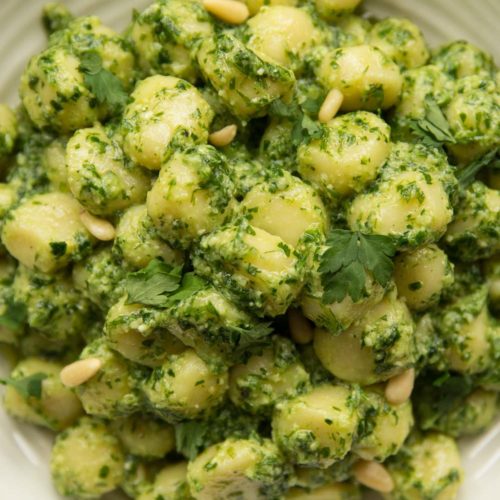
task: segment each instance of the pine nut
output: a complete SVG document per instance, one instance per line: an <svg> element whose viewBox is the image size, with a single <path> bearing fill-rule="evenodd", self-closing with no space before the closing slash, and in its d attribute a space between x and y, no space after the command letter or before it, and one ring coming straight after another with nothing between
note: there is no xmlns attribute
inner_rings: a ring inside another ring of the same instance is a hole
<svg viewBox="0 0 500 500"><path fill-rule="evenodd" d="M288 323L292 339L298 344L306 344L310 343L313 339L313 330L312 326L308 320L303 315L299 310L295 309L290 309L288 312Z"/></svg>
<svg viewBox="0 0 500 500"><path fill-rule="evenodd" d="M397 405L404 403L409 399L413 390L415 378L415 371L413 367L391 378L388 382L385 389L385 397L390 404Z"/></svg>
<svg viewBox="0 0 500 500"><path fill-rule="evenodd" d="M203 5L208 12L224 22L235 25L244 23L249 18L249 11L246 4L233 0L203 0Z"/></svg>
<svg viewBox="0 0 500 500"><path fill-rule="evenodd" d="M211 133L209 137L209 141L213 146L218 147L224 147L230 144L234 139L237 133L237 125L233 124L225 127L215 132Z"/></svg>
<svg viewBox="0 0 500 500"><path fill-rule="evenodd" d="M98 218L86 211L83 211L80 215L80 219L83 224L86 228L93 236L99 240L104 241L109 241L114 239L116 234L115 229L111 223L107 220Z"/></svg>
<svg viewBox="0 0 500 500"><path fill-rule="evenodd" d="M76 387L86 382L96 375L102 365L101 359L95 358L88 358L86 359L78 360L64 367L60 373L60 379L63 384L68 387Z"/></svg>
<svg viewBox="0 0 500 500"><path fill-rule="evenodd" d="M318 114L318 120L324 124L328 122L333 119L339 110L342 104L344 96L337 88L330 90L322 104Z"/></svg>
<svg viewBox="0 0 500 500"><path fill-rule="evenodd" d="M370 461L360 460L354 465L353 470L354 476L359 483L381 493L390 493L394 488L394 483L392 478L386 468L381 464L374 461Z"/></svg>

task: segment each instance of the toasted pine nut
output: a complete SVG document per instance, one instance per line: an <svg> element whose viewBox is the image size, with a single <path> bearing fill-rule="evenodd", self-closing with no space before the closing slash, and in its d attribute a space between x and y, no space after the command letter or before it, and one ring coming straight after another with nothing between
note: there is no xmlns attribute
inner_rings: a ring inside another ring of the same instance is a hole
<svg viewBox="0 0 500 500"><path fill-rule="evenodd" d="M342 93L337 89L331 89L322 104L318 114L318 120L322 123L326 123L333 119L339 110L342 104L344 97Z"/></svg>
<svg viewBox="0 0 500 500"><path fill-rule="evenodd" d="M295 309L290 309L288 312L288 323L292 339L298 344L307 344L311 342L313 338L313 330L312 326L299 310Z"/></svg>
<svg viewBox="0 0 500 500"><path fill-rule="evenodd" d="M384 493L388 493L392 491L394 487L394 483L392 478L386 468L382 464L372 461L360 460L354 465L353 470L354 476L358 482L376 491Z"/></svg>
<svg viewBox="0 0 500 500"><path fill-rule="evenodd" d="M111 223L107 220L98 218L86 211L83 211L80 215L80 219L83 224L86 228L93 236L99 240L104 241L109 241L114 239L116 234L115 229Z"/></svg>
<svg viewBox="0 0 500 500"><path fill-rule="evenodd" d="M60 379L63 384L68 387L76 387L86 382L96 375L102 365L101 359L95 358L88 358L86 359L78 360L64 367L60 373Z"/></svg>
<svg viewBox="0 0 500 500"><path fill-rule="evenodd" d="M385 390L385 397L390 404L397 405L404 403L409 399L413 390L415 378L415 371L413 367L391 378L387 383Z"/></svg>
<svg viewBox="0 0 500 500"><path fill-rule="evenodd" d="M237 125L233 124L225 127L217 131L210 134L209 137L209 141L213 146L220 147L224 147L228 145L232 142L235 137L237 133Z"/></svg>
<svg viewBox="0 0 500 500"><path fill-rule="evenodd" d="M203 0L203 5L208 12L224 22L236 25L244 23L249 18L249 11L246 4L233 0Z"/></svg>

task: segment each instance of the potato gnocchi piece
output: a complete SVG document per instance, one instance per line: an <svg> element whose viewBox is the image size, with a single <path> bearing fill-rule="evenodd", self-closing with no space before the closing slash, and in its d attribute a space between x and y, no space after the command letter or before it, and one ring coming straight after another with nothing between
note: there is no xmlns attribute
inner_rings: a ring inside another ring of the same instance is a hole
<svg viewBox="0 0 500 500"><path fill-rule="evenodd" d="M450 77L443 73L439 67L435 65L428 65L413 68L403 72L403 85L400 99L394 110L394 121L398 125L406 119L412 119L416 120L423 119L426 114L426 100L430 97L439 104L443 104L449 101L453 88L453 82Z"/></svg>
<svg viewBox="0 0 500 500"><path fill-rule="evenodd" d="M298 171L303 178L313 184L330 203L336 203L342 198L361 191L375 178L391 151L390 134L390 127L380 118L375 114L363 111L357 111L334 118L323 127L323 133L321 137L299 147L298 154Z"/></svg>
<svg viewBox="0 0 500 500"><path fill-rule="evenodd" d="M431 63L436 65L445 73L455 79L460 79L468 76L477 75L485 75L492 76L495 71L495 65L491 56L474 45L466 41L461 40L452 42L441 47L434 51L431 59Z"/></svg>
<svg viewBox="0 0 500 500"><path fill-rule="evenodd" d="M409 308L418 311L427 309L438 302L444 289L450 287L454 280L453 265L449 260L445 252L433 244L419 248L414 251L401 254L395 258L394 280L400 296L404 298Z"/></svg>
<svg viewBox="0 0 500 500"><path fill-rule="evenodd" d="M203 360L213 366L229 366L247 359L248 353L266 343L271 331L266 323L261 323L255 318L240 308L226 297L217 289L207 283L196 292L182 299L166 311L160 321L163 326L182 343L194 349Z"/></svg>
<svg viewBox="0 0 500 500"><path fill-rule="evenodd" d="M393 405L387 402L380 387L375 386L366 390L366 401L364 431L359 432L353 448L353 453L365 460L375 460L383 463L388 457L396 454L400 450L414 425L414 420L412 412L412 404L409 400L399 405Z"/></svg>
<svg viewBox="0 0 500 500"><path fill-rule="evenodd" d="M124 476L124 468L125 456L118 440L111 432L108 426L100 420L84 416L78 423L58 435L52 449L51 464L52 479L59 494L66 496L75 496L79 498L88 499L96 498L117 488Z"/></svg>
<svg viewBox="0 0 500 500"><path fill-rule="evenodd" d="M146 171L128 161L125 157L119 144L116 139L108 135L110 131L98 125L91 128L78 130L68 142L66 150L67 174L67 182L74 197L90 212L99 215L107 216L144 201L151 182L150 177Z"/></svg>
<svg viewBox="0 0 500 500"><path fill-rule="evenodd" d="M36 269L46 273L52 273L65 267L72 261L79 260L90 252L93 242L93 238L80 220L80 215L82 208L78 202L68 194L57 192L52 192L27 198L10 213L4 224L2 232L2 241L9 253L27 267L31 269Z"/></svg>
<svg viewBox="0 0 500 500"><path fill-rule="evenodd" d="M30 328L35 329L43 338L60 344L62 349L67 346L81 341L82 336L91 326L94 321L95 311L91 304L74 286L69 275L63 274L56 274L50 275L28 269L24 265L19 265L12 283L12 292L14 301L19 304L23 304L25 311L26 321Z"/></svg>
<svg viewBox="0 0 500 500"><path fill-rule="evenodd" d="M288 245L295 247L306 237L306 233L317 231L321 234L327 233L328 223L325 207L313 188L303 182L298 178L286 172L281 172L275 177L271 178L268 182L256 185L247 193L240 206L252 225L280 238Z"/></svg>
<svg viewBox="0 0 500 500"><path fill-rule="evenodd" d="M405 303L397 299L395 291L390 291L381 302L369 309L361 319L339 334L335 335L328 331L321 329L315 330L314 343L314 349L323 366L335 376L342 380L363 385L369 385L386 380L412 366L415 361L415 327L410 313Z"/></svg>
<svg viewBox="0 0 500 500"><path fill-rule="evenodd" d="M33 357L28 357L19 362L9 376L14 380L21 380L40 373L45 377L41 382L41 394L39 399L34 395L23 396L12 384L6 387L4 398L4 407L9 414L23 421L48 428L55 431L60 431L72 425L82 414L83 410L79 400L70 389L65 387L59 379L60 370L64 367L59 363Z"/></svg>
<svg viewBox="0 0 500 500"><path fill-rule="evenodd" d="M213 284L224 289L243 307L247 308L260 316L268 315L273 316L283 314L299 294L302 284L302 264L294 254L293 249L280 238L242 221L240 225L226 225L202 238L194 254L193 263L195 270L198 274L211 280Z"/></svg>
<svg viewBox="0 0 500 500"><path fill-rule="evenodd" d="M20 95L24 106L35 125L41 129L50 129L60 133L67 133L77 129L90 126L95 122L103 119L115 111L108 103L98 102L97 97L88 86L82 67L82 59L88 52L97 53L102 60L102 67L111 72L127 89L132 85L134 57L132 52L122 38L112 30L102 25L97 17L81 17L71 22L66 29L60 30L50 39L48 48L31 59L21 78Z"/></svg>
<svg viewBox="0 0 500 500"><path fill-rule="evenodd" d="M487 307L487 286L481 286L472 293L455 299L450 305L441 309L437 314L435 320L436 327L444 342L444 351L443 355L445 364L451 369L460 373L469 374L480 373L489 367L493 361L491 357L491 347L489 339L491 323Z"/></svg>
<svg viewBox="0 0 500 500"><path fill-rule="evenodd" d="M175 449L175 440L174 429L171 425L156 419L149 416L137 415L114 420L111 424L111 429L119 439L125 451L139 457L154 459L163 458L166 454Z"/></svg>
<svg viewBox="0 0 500 500"><path fill-rule="evenodd" d="M44 148L42 155L41 161L52 186L57 191L69 193L70 189L68 183L68 176L66 160L66 146L67 142L66 138L56 138Z"/></svg>
<svg viewBox="0 0 500 500"><path fill-rule="evenodd" d="M218 406L223 400L228 388L228 375L226 370L215 371L197 355L193 349L187 349L181 353L172 355L160 366L155 368L148 379L143 382L141 388L152 411L167 422L176 423L184 419L191 419L203 416L210 410Z"/></svg>
<svg viewBox="0 0 500 500"><path fill-rule="evenodd" d="M229 373L229 397L234 404L253 414L270 413L275 405L281 400L292 397L306 390L309 385L309 377L301 363L294 345L286 338L274 337L271 346L263 349L261 353L253 355L244 363L233 366Z"/></svg>
<svg viewBox="0 0 500 500"><path fill-rule="evenodd" d="M206 143L208 136L208 130L213 117L213 112L209 105L196 88L187 82L172 76L154 75L139 82L131 96L132 100L126 107L123 114L122 125L124 140L123 148L125 152L134 162L151 170L159 170L161 166L178 146L185 147L189 145Z"/></svg>
<svg viewBox="0 0 500 500"><path fill-rule="evenodd" d="M156 1L135 17L129 31L129 35L137 53L139 66L144 73L149 75L154 74L170 75L187 80L194 83L199 75L195 62L195 56L197 48L202 39L213 35L214 28L210 16L198 0L168 0L166 1Z"/></svg>
<svg viewBox="0 0 500 500"><path fill-rule="evenodd" d="M445 157L435 149L430 149L422 145L414 145L403 143L398 143L393 146L392 151L378 178L372 187L355 197L347 212L347 221L351 229L372 234L381 234L394 237L402 248L411 248L436 241L445 233L447 226L452 220L453 212L450 197L456 191L457 181Z"/></svg>
<svg viewBox="0 0 500 500"><path fill-rule="evenodd" d="M387 18L374 24L370 34L370 44L378 48L402 67L410 69L422 66L426 63L430 55L428 50L422 33L416 25L407 19L393 18Z"/></svg>
<svg viewBox="0 0 500 500"><path fill-rule="evenodd" d="M145 490L138 495L137 500L157 500L160 498L167 500L182 500L191 498L187 481L187 472L188 462L179 462L172 464L168 464L161 469L156 475L152 484L147 486Z"/></svg>
<svg viewBox="0 0 500 500"><path fill-rule="evenodd" d="M450 100L445 109L445 114L452 133L458 143L446 145L448 150L458 163L465 165L492 149L500 145L499 133L500 129L500 94L493 79L476 75L460 79L456 82Z"/></svg>
<svg viewBox="0 0 500 500"><path fill-rule="evenodd" d="M449 226L444 239L449 253L465 262L475 261L479 258L486 258L495 254L500 248L500 191L486 187L481 181L476 181L465 191L462 199L456 208L456 216Z"/></svg>
<svg viewBox="0 0 500 500"><path fill-rule="evenodd" d="M161 327L164 323L161 311L138 304L126 304L126 297L123 297L108 310L104 327L104 332L109 346L130 361L143 365L151 367L161 366L167 360L170 355L181 353L186 349L185 345L168 331Z"/></svg>
<svg viewBox="0 0 500 500"><path fill-rule="evenodd" d="M296 167L297 146L292 142L293 122L287 119L277 118L271 118L261 138L259 149L259 158L264 164L288 171L293 171Z"/></svg>
<svg viewBox="0 0 500 500"><path fill-rule="evenodd" d="M97 417L111 419L121 416L127 416L137 411L140 407L140 402L135 382L128 364L121 356L110 349L104 339L99 338L86 346L80 355L80 359L98 359L101 363L101 367L93 377L75 388L76 394L80 400L87 414Z"/></svg>
<svg viewBox="0 0 500 500"><path fill-rule="evenodd" d="M229 499L237 496L244 500L263 499L277 500L286 489L286 480L289 473L288 468L275 444L269 440L237 439L230 438L209 448L188 464L188 484L193 495L200 500L210 500L215 497L222 499Z"/></svg>
<svg viewBox="0 0 500 500"><path fill-rule="evenodd" d="M159 176L147 197L147 206L148 214L163 238L179 247L187 248L206 233L221 225L231 213L234 205L233 194L234 189L228 165L224 157L213 146L199 146L173 154L160 171Z"/></svg>
<svg viewBox="0 0 500 500"><path fill-rule="evenodd" d="M395 484L394 490L390 493L383 496L388 500L393 500L410 497L419 498L438 498L443 500L456 498L463 476L459 451L456 443L451 437L436 432L412 437L401 452L384 464L387 468Z"/></svg>
<svg viewBox="0 0 500 500"><path fill-rule="evenodd" d="M344 15L337 20L336 19L336 24L341 30L338 36L339 47L365 45L369 43L369 34L372 28L372 23L367 19L353 14L351 15Z"/></svg>
<svg viewBox="0 0 500 500"><path fill-rule="evenodd" d="M497 413L498 392L485 390L479 387L466 394L461 394L450 398L446 385L442 388L430 387L422 387L416 399L416 412L419 424L422 429L428 431L438 431L457 438L464 436L477 434L487 428L493 421ZM449 402L443 410L440 406L443 401Z"/></svg>
<svg viewBox="0 0 500 500"><path fill-rule="evenodd" d="M360 4L361 0L314 0L314 4L317 11L320 16L327 21L332 22L338 21L341 17L352 13L356 8Z"/></svg>
<svg viewBox="0 0 500 500"><path fill-rule="evenodd" d="M338 385L321 385L304 394L283 402L276 407L272 421L273 439L291 462L303 466L311 466L323 469L344 458L351 448L360 417L356 392L351 388Z"/></svg>
<svg viewBox="0 0 500 500"><path fill-rule="evenodd" d="M378 49L369 45L358 45L360 46L347 47L330 50L326 52L315 69L316 76L321 84L327 89L336 88L341 91L344 97L341 110L346 111L388 109L396 104L400 96L403 80L399 68L391 59Z"/></svg>
<svg viewBox="0 0 500 500"><path fill-rule="evenodd" d="M182 265L184 258L182 252L174 249L165 241L159 237L152 221L148 214L146 204L131 207L123 213L116 228L116 235L113 249L116 254L121 255L126 262L133 268L143 268L147 266L152 259L160 258L165 262L174 265Z"/></svg>
<svg viewBox="0 0 500 500"><path fill-rule="evenodd" d="M91 255L79 262L73 267L72 276L75 287L87 298L104 313L124 295L125 291L124 286L124 282L127 272L131 270L126 264L114 255L111 246L103 246Z"/></svg>
<svg viewBox="0 0 500 500"><path fill-rule="evenodd" d="M232 35L227 33L220 33L203 41L198 52L198 62L202 73L214 88L233 114L242 120L246 120L265 115L270 104L277 99L285 98L291 94L295 83L295 79L292 71L277 64L264 61L253 51Z"/></svg>
<svg viewBox="0 0 500 500"><path fill-rule="evenodd" d="M248 38L247 47L265 60L290 69L296 73L302 70L304 63L304 59L313 47L321 41L323 37L321 32L315 24L313 19L307 10L286 6L266 6L259 10L258 14L248 20L244 37Z"/></svg>

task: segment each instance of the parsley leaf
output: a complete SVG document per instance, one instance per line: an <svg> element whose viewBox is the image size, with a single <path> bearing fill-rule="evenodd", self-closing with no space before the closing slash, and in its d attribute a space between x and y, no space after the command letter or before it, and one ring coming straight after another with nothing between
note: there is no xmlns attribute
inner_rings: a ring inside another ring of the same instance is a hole
<svg viewBox="0 0 500 500"><path fill-rule="evenodd" d="M143 269L133 273L129 273L125 282L125 289L128 295L127 304L138 303L155 306L165 305L167 298L166 294L177 291L180 288L182 267L169 265L158 259L154 259Z"/></svg>
<svg viewBox="0 0 500 500"><path fill-rule="evenodd" d="M457 178L461 186L464 188L468 187L474 180L477 173L484 167L488 165L493 161L497 154L499 148L495 148L477 159L473 161L466 166L457 171Z"/></svg>
<svg viewBox="0 0 500 500"><path fill-rule="evenodd" d="M234 354L237 356L243 354L246 350L250 353L255 351L256 349L260 349L270 344L271 340L270 335L273 330L270 323L258 323L249 328L243 328L235 326L231 326L231 340L235 348Z"/></svg>
<svg viewBox="0 0 500 500"><path fill-rule="evenodd" d="M396 244L390 237L381 235L370 235L339 229L332 231L327 239L328 249L322 254L319 269L321 276L321 282L324 289L323 302L327 304L334 302L341 302L348 294L354 302L361 299L365 292L365 285L368 272L372 274L374 280L382 286L387 286L392 276L394 265L392 259L396 251Z"/></svg>
<svg viewBox="0 0 500 500"><path fill-rule="evenodd" d="M187 273L182 276L182 266L172 266L159 259L153 259L146 268L133 273L129 273L125 281L125 289L127 293L127 304L137 303L154 306L165 307L171 306L176 302L183 300L191 295L204 288L207 284L204 280L193 273Z"/></svg>
<svg viewBox="0 0 500 500"><path fill-rule="evenodd" d="M289 120L294 123L293 124L291 135L292 145L297 146L312 139L319 138L323 135L323 129L320 123L309 117L297 103L293 103L287 104L280 100L274 100L270 106L269 115Z"/></svg>
<svg viewBox="0 0 500 500"><path fill-rule="evenodd" d="M80 69L84 74L84 80L86 85L95 96L100 104L106 104L115 110L123 107L128 102L128 96L124 89L121 80L108 70L103 67L101 56L95 51L87 51L81 57L81 62Z"/></svg>
<svg viewBox="0 0 500 500"><path fill-rule="evenodd" d="M12 387L24 398L33 397L40 400L42 393L42 384L43 380L47 378L47 375L43 373L36 373L29 376L22 378L15 379L10 377L4 379L0 379L0 384L6 385L10 385Z"/></svg>
<svg viewBox="0 0 500 500"><path fill-rule="evenodd" d="M189 459L195 458L203 447L206 436L208 433L207 423L199 421L192 421L190 422L184 422L175 426L175 436L176 450L185 456Z"/></svg>
<svg viewBox="0 0 500 500"><path fill-rule="evenodd" d="M210 420L199 420L185 421L175 425L175 439L177 452L191 459L197 455L204 449L229 437L242 438L248 438L253 435L256 435L262 423L262 417L251 415L229 403L211 416Z"/></svg>
<svg viewBox="0 0 500 500"><path fill-rule="evenodd" d="M11 301L7 301L5 305L5 310L0 316L0 325L9 329L15 332L20 331L25 323L27 319L27 310L25 304Z"/></svg>
<svg viewBox="0 0 500 500"><path fill-rule="evenodd" d="M456 141L452 134L447 120L436 101L432 97L428 96L425 102L425 117L419 120L411 120L409 124L410 128L415 135L420 138L423 144L434 147L442 145L445 142L454 144Z"/></svg>
<svg viewBox="0 0 500 500"><path fill-rule="evenodd" d="M169 295L168 299L169 303L174 303L183 300L187 298L198 291L206 287L206 282L200 277L193 273L186 273L183 277L180 287L173 294Z"/></svg>
<svg viewBox="0 0 500 500"><path fill-rule="evenodd" d="M421 425L423 429L432 429L439 420L462 405L465 398L470 394L474 387L473 381L469 376L460 374L454 374L449 372L439 373L432 372L424 374L417 379L415 390L415 399L416 405L415 409Z"/></svg>
<svg viewBox="0 0 500 500"><path fill-rule="evenodd" d="M300 111L298 106L296 103L286 104L281 100L280 99L274 100L271 104L269 108L269 114L276 117L292 119L296 117L297 113Z"/></svg>

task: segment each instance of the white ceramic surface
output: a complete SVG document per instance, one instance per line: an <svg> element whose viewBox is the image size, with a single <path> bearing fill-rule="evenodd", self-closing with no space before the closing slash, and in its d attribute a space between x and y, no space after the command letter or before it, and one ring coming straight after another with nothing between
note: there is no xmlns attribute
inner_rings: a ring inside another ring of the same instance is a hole
<svg viewBox="0 0 500 500"><path fill-rule="evenodd" d="M417 23L424 31L431 46L452 39L466 39L493 53L498 63L500 59L498 28L500 21L500 0L366 0L366 7L369 12L381 16L405 16ZM59 500L50 482L48 466L50 447L50 434L11 420L0 409L0 500ZM30 56L42 49L45 39L40 22L40 9L47 0L0 0L0 101L17 102L17 85L23 69ZM489 432L477 438L465 440L461 443L464 464L467 476L458 500L496 500L500 498L500 421ZM139 9L148 4L150 0L67 0L67 4L76 15L96 14L107 24L117 29L123 28L130 19L132 8ZM8 370L5 361L0 358L0 373L5 374Z"/></svg>

